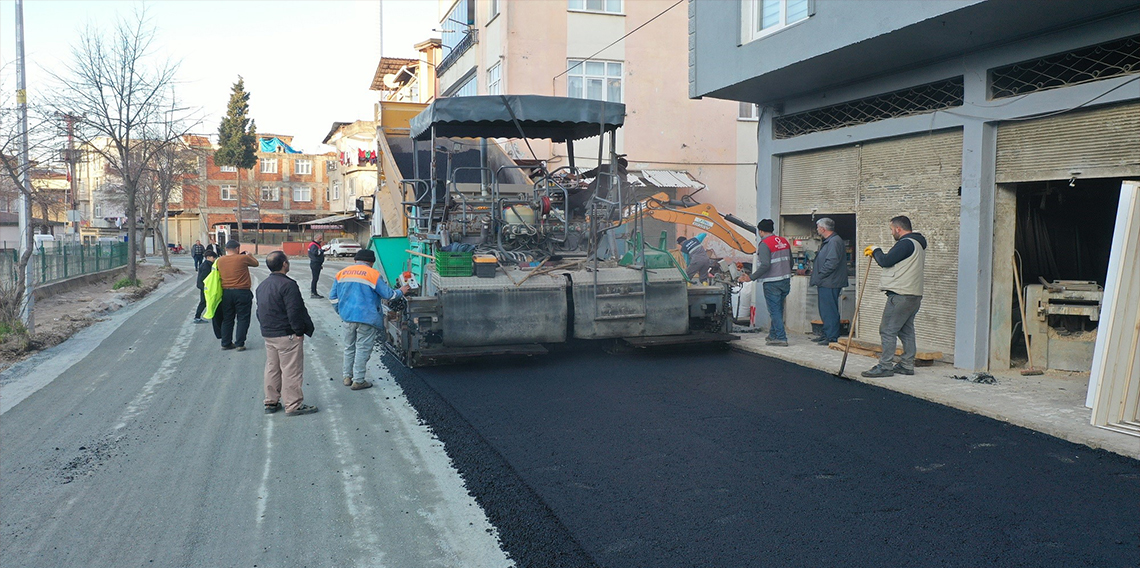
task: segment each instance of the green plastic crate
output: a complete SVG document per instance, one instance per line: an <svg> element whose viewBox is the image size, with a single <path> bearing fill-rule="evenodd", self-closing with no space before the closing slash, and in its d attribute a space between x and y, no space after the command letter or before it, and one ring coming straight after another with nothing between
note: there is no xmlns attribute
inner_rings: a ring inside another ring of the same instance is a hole
<svg viewBox="0 0 1140 568"><path fill-rule="evenodd" d="M445 277L468 277L473 275L473 253L469 252L450 252L436 251L435 258L436 269L440 276Z"/></svg>

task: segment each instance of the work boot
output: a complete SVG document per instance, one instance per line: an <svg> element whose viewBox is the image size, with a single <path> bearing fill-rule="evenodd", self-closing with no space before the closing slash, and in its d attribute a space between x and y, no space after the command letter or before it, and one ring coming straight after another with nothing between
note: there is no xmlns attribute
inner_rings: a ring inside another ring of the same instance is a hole
<svg viewBox="0 0 1140 568"><path fill-rule="evenodd" d="M344 386L349 387L353 386L353 378L348 376L347 376L343 378L343 382Z"/></svg>
<svg viewBox="0 0 1140 568"><path fill-rule="evenodd" d="M869 370L861 373L863 377L873 378L888 377L892 376L895 374L892 368L889 368L877 365Z"/></svg>
<svg viewBox="0 0 1140 568"><path fill-rule="evenodd" d="M322 299L325 297L317 293L312 293L311 296L311 298L316 299Z"/></svg>
<svg viewBox="0 0 1140 568"><path fill-rule="evenodd" d="M771 339L767 339L765 344L769 346L788 346L788 342L785 340Z"/></svg>
<svg viewBox="0 0 1140 568"><path fill-rule="evenodd" d="M821 338L813 339L812 341L817 344L823 345L827 345L831 343L831 342L832 341L825 337L819 337Z"/></svg>
<svg viewBox="0 0 1140 568"><path fill-rule="evenodd" d="M904 367L900 364L896 364L892 369L894 373L904 375L913 376L915 373L913 369L909 369Z"/></svg>
<svg viewBox="0 0 1140 568"><path fill-rule="evenodd" d="M353 382L351 386L351 390L361 390L369 388L373 386L371 382L364 380L366 381Z"/></svg>

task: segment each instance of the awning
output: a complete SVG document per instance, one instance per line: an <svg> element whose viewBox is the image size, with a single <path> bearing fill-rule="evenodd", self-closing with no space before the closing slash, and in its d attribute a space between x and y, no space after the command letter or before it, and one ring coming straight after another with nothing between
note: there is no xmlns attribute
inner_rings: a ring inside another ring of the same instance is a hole
<svg viewBox="0 0 1140 568"><path fill-rule="evenodd" d="M443 137L523 138L550 139L556 143L597 136L600 130L611 132L624 125L625 104L573 98L535 95L482 95L435 99L430 106L410 121L412 137L416 140L430 139L434 127L436 136Z"/></svg>
<svg viewBox="0 0 1140 568"><path fill-rule="evenodd" d="M300 223L300 225L323 225L335 223L355 218L356 214L347 214L343 215L338 215L321 218L310 221Z"/></svg>
<svg viewBox="0 0 1140 568"><path fill-rule="evenodd" d="M686 171L662 170L643 170L639 171L631 171L629 175L629 181L634 185L646 187L671 188L685 188L700 189L706 187L703 183L695 179Z"/></svg>

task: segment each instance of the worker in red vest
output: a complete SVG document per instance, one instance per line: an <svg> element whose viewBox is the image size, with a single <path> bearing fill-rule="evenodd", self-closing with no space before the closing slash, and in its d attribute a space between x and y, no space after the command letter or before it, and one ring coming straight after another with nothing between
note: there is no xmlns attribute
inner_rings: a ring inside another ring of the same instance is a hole
<svg viewBox="0 0 1140 568"><path fill-rule="evenodd" d="M757 262L752 273L743 275L739 278L740 282L756 281L762 283L764 295L771 322L769 333L766 340L766 345L783 346L788 345L784 322L784 310L786 298L790 292L790 285L792 273L791 251L789 242L784 238L774 234L774 222L770 219L763 219L757 225L760 242L756 254Z"/></svg>

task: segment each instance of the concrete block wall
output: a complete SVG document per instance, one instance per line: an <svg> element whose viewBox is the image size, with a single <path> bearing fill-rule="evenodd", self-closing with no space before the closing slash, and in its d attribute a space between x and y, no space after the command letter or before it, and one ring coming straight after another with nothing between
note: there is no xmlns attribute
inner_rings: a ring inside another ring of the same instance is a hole
<svg viewBox="0 0 1140 568"><path fill-rule="evenodd" d="M856 283L861 282L868 261L862 255L862 248L872 243L888 250L894 242L889 230L889 220L896 215L908 215L916 231L928 238L923 304L916 319L916 331L919 348L939 350L948 356L954 351L957 290L962 150L962 130L957 129L866 143L861 147L859 191L857 210ZM859 338L877 343L879 339L878 329L886 296L879 289L880 267L872 262L856 333Z"/></svg>

